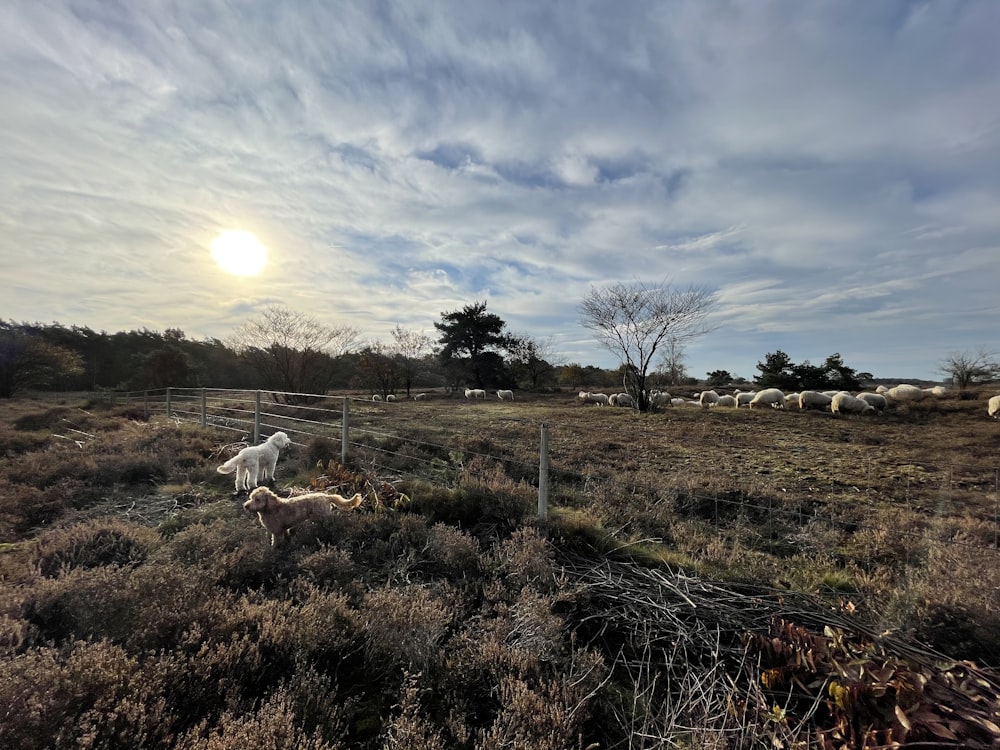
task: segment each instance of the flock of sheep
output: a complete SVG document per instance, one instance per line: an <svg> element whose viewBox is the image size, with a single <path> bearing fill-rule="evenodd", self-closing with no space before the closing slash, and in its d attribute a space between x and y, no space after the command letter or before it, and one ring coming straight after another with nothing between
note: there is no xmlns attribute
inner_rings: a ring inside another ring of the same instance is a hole
<svg viewBox="0 0 1000 750"><path fill-rule="evenodd" d="M846 391L806 391L786 394L778 388L769 388L758 391L736 391L731 395L717 393L714 389L696 393L693 399L673 397L668 392L654 390L649 395L650 404L657 408L692 405L704 408L733 408L746 407L753 409L766 407L778 409L817 410L829 411L834 414L873 414L883 411L892 403L918 401L926 397L942 397L949 391L943 386L921 388L908 384L900 384L891 388L879 384L873 392L861 392L853 395ZM634 399L626 392L608 394L597 392L579 391L578 402L603 406L634 407ZM1000 419L1000 394L989 398L987 410L990 417ZM466 388L464 394L467 400L486 400L487 392L483 389ZM514 401L514 391L507 389L495 391L501 401ZM426 400L429 394L419 393L413 396L413 400ZM385 397L385 401L395 401L396 397L391 394ZM371 400L380 402L383 398L376 393Z"/></svg>
<svg viewBox="0 0 1000 750"><path fill-rule="evenodd" d="M846 391L816 391L810 390L787 394L776 388L769 388L758 391L736 391L731 395L721 395L714 390L708 390L695 394L693 399L673 397L668 393L656 390L650 393L650 402L657 407L670 406L698 406L702 408L732 408L747 407L751 409L764 408L808 410L826 410L836 415L847 414L861 415L882 412L892 403L917 401L927 397L942 397L949 391L943 386L921 388L908 384L900 384L891 388L880 385L872 392L861 392L854 395ZM582 391L578 395L578 400L584 404L632 406L634 402L627 393L608 394ZM1000 395L990 398L988 405L988 416L1000 419Z"/></svg>

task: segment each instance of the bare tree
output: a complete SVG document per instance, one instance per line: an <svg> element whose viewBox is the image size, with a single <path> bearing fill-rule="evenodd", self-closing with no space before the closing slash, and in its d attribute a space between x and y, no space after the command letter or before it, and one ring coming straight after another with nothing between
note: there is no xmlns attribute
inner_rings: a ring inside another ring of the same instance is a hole
<svg viewBox="0 0 1000 750"><path fill-rule="evenodd" d="M668 336L660 349L661 353L657 370L662 382L670 386L680 385L688 376L685 363L686 353L683 343L676 338Z"/></svg>
<svg viewBox="0 0 1000 750"><path fill-rule="evenodd" d="M261 378L263 387L289 392L294 395L277 399L300 403L304 397L293 394L325 393L334 377L334 358L347 353L355 344L359 333L357 329L347 326L332 327L322 323L313 316L292 310L284 306L276 305L265 308L259 317L246 322L233 333L230 339L230 346L251 364Z"/></svg>
<svg viewBox="0 0 1000 750"><path fill-rule="evenodd" d="M976 352L965 351L950 353L941 363L939 371L952 379L953 386L963 390L975 383L990 381L1000 376L1000 363L995 353L981 346Z"/></svg>
<svg viewBox="0 0 1000 750"><path fill-rule="evenodd" d="M649 285L641 282L625 283L620 282L601 288L592 287L580 305L583 325L595 333L598 341L620 359L624 372L624 386L640 411L648 411L649 405L646 382L653 357L663 344L672 339L680 344L708 332L707 317L717 299L716 293L705 288L692 286L681 290L668 283Z"/></svg>
<svg viewBox="0 0 1000 750"><path fill-rule="evenodd" d="M431 336L419 331L404 329L397 324L392 332L393 342L392 350L394 355L399 361L399 372L407 396L409 396L412 383L421 359L431 351L434 342Z"/></svg>
<svg viewBox="0 0 1000 750"><path fill-rule="evenodd" d="M536 389L546 382L552 382L556 367L563 364L564 358L556 349L552 337L537 339L528 334L519 333L512 335L509 347L509 356L510 369L516 380L522 381L529 389Z"/></svg>

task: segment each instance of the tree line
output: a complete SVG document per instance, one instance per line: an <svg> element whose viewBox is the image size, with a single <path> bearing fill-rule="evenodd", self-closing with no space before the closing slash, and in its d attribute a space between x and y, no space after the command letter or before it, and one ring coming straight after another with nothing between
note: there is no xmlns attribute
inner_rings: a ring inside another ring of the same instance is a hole
<svg viewBox="0 0 1000 750"><path fill-rule="evenodd" d="M359 331L350 325L330 326L311 316L280 305L268 307L224 339L189 340L178 328L161 332L144 329L108 334L85 327L0 320L0 397L6 398L26 389L75 390L151 390L170 386L261 389L283 392L289 401L341 389L360 389L384 396L418 389L506 388L538 391L558 387L612 388L628 392L641 412L651 408L649 395L653 389L707 384L712 388L749 382L724 370L711 371L701 380L690 376L685 365L685 347L692 339L711 333L710 315L718 296L703 287L621 282L592 288L579 305L580 322L620 363L614 370L565 362L551 341L511 331L503 319L487 309L487 301L477 301L458 310L442 312L433 335L396 325L386 340L361 341ZM786 390L859 390L873 375L850 368L838 352L815 365L808 360L797 364L780 348L759 362L753 386ZM1000 365L988 349L952 354L940 362L940 371L961 388L1000 377Z"/></svg>

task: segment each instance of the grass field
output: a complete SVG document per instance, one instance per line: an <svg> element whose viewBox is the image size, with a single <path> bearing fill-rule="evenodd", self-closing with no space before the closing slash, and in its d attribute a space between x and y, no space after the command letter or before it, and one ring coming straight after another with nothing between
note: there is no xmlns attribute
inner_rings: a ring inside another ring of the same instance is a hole
<svg viewBox="0 0 1000 750"><path fill-rule="evenodd" d="M1000 424L987 418L984 392L901 405L876 418L840 418L824 413L678 408L650 414L580 405L572 394L519 395L515 403L444 398L389 404L352 401L350 465L338 466L339 440L300 432L279 463L277 486L361 491L370 497L362 508L297 530L288 546L272 550L266 533L232 494L232 478L214 473L234 435L69 395L0 402L0 704L0 742L11 747L603 747L877 747L900 741L984 748L1000 738L1000 582L997 521ZM535 518L541 425L548 430L551 486L549 519ZM316 406L317 424L337 411Z"/></svg>

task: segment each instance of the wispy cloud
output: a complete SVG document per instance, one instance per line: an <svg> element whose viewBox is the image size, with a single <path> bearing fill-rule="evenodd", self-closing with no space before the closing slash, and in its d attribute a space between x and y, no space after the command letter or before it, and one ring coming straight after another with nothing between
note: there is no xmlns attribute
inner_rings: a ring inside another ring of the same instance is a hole
<svg viewBox="0 0 1000 750"><path fill-rule="evenodd" d="M846 2L826 5L683 0L576 8L557 3L438 4L158 2L127 5L17 0L0 8L0 195L0 276L6 317L58 321L104 329L180 327L193 336L224 336L256 309L277 298L334 323L356 324L367 338L386 338L394 323L430 330L441 313L482 298L517 330L557 339L572 359L614 366L580 327L576 305L591 284L636 279L703 284L719 290L721 327L690 350L692 372L721 368L748 375L766 352L780 347L799 360L850 351L873 372L931 378L944 351L998 344L995 334L1000 184L1000 57L993 39L1000 7L991 3ZM253 231L270 250L270 263L261 277L238 279L220 274L207 248L220 229Z"/></svg>

